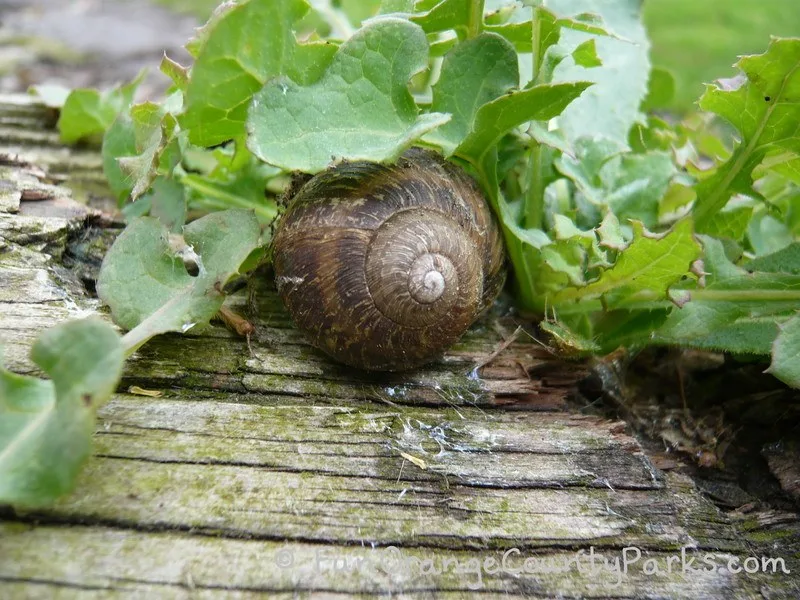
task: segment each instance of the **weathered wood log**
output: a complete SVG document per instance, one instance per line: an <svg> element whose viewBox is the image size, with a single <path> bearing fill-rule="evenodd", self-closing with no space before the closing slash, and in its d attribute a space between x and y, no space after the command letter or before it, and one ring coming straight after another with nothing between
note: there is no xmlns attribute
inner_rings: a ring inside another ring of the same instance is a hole
<svg viewBox="0 0 800 600"><path fill-rule="evenodd" d="M0 598L159 598L343 596L370 593L411 597L515 596L537 598L797 598L800 593L800 528L796 515L771 512L723 513L700 494L687 476L657 469L624 424L581 414L572 397L587 368L560 361L527 337L520 337L479 370L474 367L492 354L515 329L514 320L489 314L438 364L403 375L363 375L335 365L314 349L293 329L266 276L255 287L254 339L250 345L218 324L192 336L166 335L149 342L127 365L120 391L100 412L94 452L73 493L50 508L34 511L0 509ZM2 98L0 104L0 328L6 367L21 373L37 373L26 353L41 330L69 318L106 312L84 287L85 244L93 234L96 217L72 203L68 183L100 180L97 152L63 148L56 142L46 110L28 99ZM749 557L782 559L752 573L734 571ZM247 315L243 296L232 298L231 307ZM160 392L160 397L142 396L142 389ZM622 557L635 561L622 573Z"/></svg>

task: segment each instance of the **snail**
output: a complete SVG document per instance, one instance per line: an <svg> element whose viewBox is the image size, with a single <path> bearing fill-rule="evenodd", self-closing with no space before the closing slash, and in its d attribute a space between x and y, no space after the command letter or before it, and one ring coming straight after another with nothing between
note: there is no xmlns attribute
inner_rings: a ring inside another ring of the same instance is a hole
<svg viewBox="0 0 800 600"><path fill-rule="evenodd" d="M464 333L482 311L494 301L504 282L504 252L499 229L474 179L432 151L412 147L392 165L364 162L344 162L314 176L297 191L277 226L272 244L273 264L278 292L298 328L305 332L313 344L341 363L367 370L394 371L414 368L437 358Z"/></svg>

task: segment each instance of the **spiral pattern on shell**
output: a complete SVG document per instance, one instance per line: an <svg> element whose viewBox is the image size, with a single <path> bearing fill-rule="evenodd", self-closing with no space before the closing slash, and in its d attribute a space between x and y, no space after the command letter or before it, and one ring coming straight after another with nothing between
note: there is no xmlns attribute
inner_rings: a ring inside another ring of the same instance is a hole
<svg viewBox="0 0 800 600"><path fill-rule="evenodd" d="M461 337L480 312L494 300L504 280L503 249L499 231L482 194L470 176L432 152L412 148L394 166L363 162L343 163L315 176L298 191L280 222L273 241L273 262L278 290L293 319L316 346L343 363L368 370L400 370L414 367L434 359Z"/></svg>

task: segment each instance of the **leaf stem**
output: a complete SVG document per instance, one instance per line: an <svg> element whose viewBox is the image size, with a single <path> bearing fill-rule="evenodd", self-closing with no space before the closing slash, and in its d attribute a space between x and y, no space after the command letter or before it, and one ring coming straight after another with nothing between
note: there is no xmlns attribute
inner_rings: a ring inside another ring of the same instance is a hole
<svg viewBox="0 0 800 600"><path fill-rule="evenodd" d="M142 327L142 323L133 328L122 337L121 341L126 360L132 355L153 336L152 332L149 327Z"/></svg>
<svg viewBox="0 0 800 600"><path fill-rule="evenodd" d="M542 175L542 164L543 156L541 143L530 137L530 151L528 165L528 178L523 215L523 227L528 228L542 228L544 211L544 179ZM536 7L533 11L532 36L532 61L531 84L538 84L543 57L540 51L542 28L542 16L540 7Z"/></svg>
<svg viewBox="0 0 800 600"><path fill-rule="evenodd" d="M497 180L496 171L492 172L486 169L496 169L496 150L493 146L480 160L470 161L475 169L487 193L491 207L500 223L506 247L516 278L517 295L521 305L530 308L536 306L533 280L533 275L525 255L524 247L505 223L506 212L501 209L500 203L505 201L502 197Z"/></svg>
<svg viewBox="0 0 800 600"><path fill-rule="evenodd" d="M687 291L691 301L715 302L733 303L738 302L756 302L760 303L775 302L800 302L800 290L778 290L774 289L760 290L697 289ZM675 307L674 303L664 298L663 294L648 290L643 290L632 295L628 298L614 305L613 309L640 310L649 310L661 308ZM601 300L596 296L591 298L587 297L574 301L557 303L555 307L558 314L572 314L587 313L604 310Z"/></svg>
<svg viewBox="0 0 800 600"><path fill-rule="evenodd" d="M540 51L541 39L541 20L540 7L533 8L532 35L532 73L531 82L536 85L541 66L543 57Z"/></svg>
<svg viewBox="0 0 800 600"><path fill-rule="evenodd" d="M467 31L467 39L471 39L477 37L483 30L484 0L470 0L470 10Z"/></svg>
<svg viewBox="0 0 800 600"><path fill-rule="evenodd" d="M233 206L246 209L253 210L265 220L270 221L276 217L278 212L276 205L258 203L230 193L208 182L197 176L189 174L181 177L180 182L187 187L192 189L201 194L224 202L228 207Z"/></svg>
<svg viewBox="0 0 800 600"><path fill-rule="evenodd" d="M531 145L528 164L528 182L525 200L525 208L523 217L524 221L523 226L528 229L542 229L544 210L544 179L542 175L542 154L543 148L539 143L531 138Z"/></svg>

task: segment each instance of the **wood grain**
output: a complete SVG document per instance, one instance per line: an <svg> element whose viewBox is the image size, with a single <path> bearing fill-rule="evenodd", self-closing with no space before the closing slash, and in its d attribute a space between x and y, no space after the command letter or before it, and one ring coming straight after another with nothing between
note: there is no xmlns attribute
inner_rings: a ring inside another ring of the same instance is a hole
<svg viewBox="0 0 800 600"><path fill-rule="evenodd" d="M52 507L34 512L0 508L0 598L341 598L367 594L427 598L506 597L547 598L796 598L798 593L797 515L724 514L704 498L687 477L657 470L623 424L583 415L570 399L587 367L559 361L530 339L520 336L477 374L473 368L497 349L516 327L515 321L489 314L440 363L404 375L363 375L333 364L294 331L266 277L256 285L251 346L216 323L197 335L165 335L147 344L128 364L118 394L100 410L94 452L72 493ZM69 172L97 172L96 154L60 148L43 108L28 100L0 98L0 154L9 154L1 168L7 201L0 204L0 331L6 367L21 373L37 372L26 354L37 334L61 320L105 312L62 260L71 242L88 232L86 211L58 217L26 214L26 203L45 201L23 192L53 184L69 202ZM732 573L724 568L683 571L681 551L701 569L703 556L713 553L718 566L752 555L782 557L792 573ZM613 560L642 553L625 574L616 573ZM131 385L163 393L157 398L127 393ZM231 308L247 315L244 295L231 299ZM599 554L612 562L603 570ZM598 567L588 566L593 553Z"/></svg>

